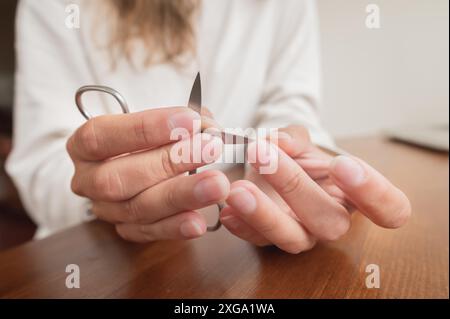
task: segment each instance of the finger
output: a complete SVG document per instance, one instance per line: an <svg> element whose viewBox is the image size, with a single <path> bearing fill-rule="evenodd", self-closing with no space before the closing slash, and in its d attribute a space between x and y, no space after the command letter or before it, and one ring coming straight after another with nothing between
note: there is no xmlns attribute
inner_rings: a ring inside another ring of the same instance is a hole
<svg viewBox="0 0 450 319"><path fill-rule="evenodd" d="M144 243L160 240L191 239L202 236L206 231L206 222L204 218L200 213L194 212L185 212L167 218L152 224L120 224L116 225L116 230L120 236L126 240L135 242Z"/></svg>
<svg viewBox="0 0 450 319"><path fill-rule="evenodd" d="M296 125L292 125L285 128L282 128L278 130L277 134L271 134L269 141L276 145L292 158L298 157L305 152L311 147L311 143L310 138L308 131L305 127Z"/></svg>
<svg viewBox="0 0 450 319"><path fill-rule="evenodd" d="M329 166L333 157L311 143L308 131L307 129L301 126L289 126L279 130L281 138L276 145L292 158L294 158L303 169L313 180L322 179L328 177L329 170Z"/></svg>
<svg viewBox="0 0 450 319"><path fill-rule="evenodd" d="M168 145L152 150L131 154L100 163L93 163L87 162L78 164L72 183L72 189L76 194L100 201L120 201L129 199L146 189L170 178L213 162L221 156L223 143L219 138L204 134L197 134L189 139L180 141L174 144Z"/></svg>
<svg viewBox="0 0 450 319"><path fill-rule="evenodd" d="M292 125L285 128L279 129L279 135L281 138L276 145L292 158L296 159L309 175L324 174L318 171L321 167L325 166L326 173L328 173L328 167L333 157L328 153L316 146L312 143L307 129L301 126Z"/></svg>
<svg viewBox="0 0 450 319"><path fill-rule="evenodd" d="M301 222L308 230L312 234L320 239L329 240L335 240L347 232L350 226L350 217L346 209L327 194L318 184L314 182L298 164L278 147L261 140L248 145L248 161L256 170L263 173L262 176L281 196L296 214ZM266 173L268 168L270 168L269 173ZM269 156L263 155L268 152Z"/></svg>
<svg viewBox="0 0 450 319"><path fill-rule="evenodd" d="M328 177L330 164L332 160L332 159L331 155L329 159L302 158L296 159L296 161L310 177L314 180L323 179Z"/></svg>
<svg viewBox="0 0 450 319"><path fill-rule="evenodd" d="M240 218L238 213L230 206L227 206L222 209L220 216L220 220L224 227L226 227L231 233L240 238L255 245L260 247L264 246L271 245L271 243L253 228L246 223Z"/></svg>
<svg viewBox="0 0 450 319"><path fill-rule="evenodd" d="M348 202L346 199L345 193L338 187L332 179L327 176L326 178L320 179L315 179L315 182L330 196L335 200L345 207L346 207L349 212Z"/></svg>
<svg viewBox="0 0 450 319"><path fill-rule="evenodd" d="M405 194L392 184L382 175L374 169L359 159L346 156L338 156L333 161L330 168L330 174L335 183L339 186L354 205L364 214L375 223L383 227L392 228L396 228L402 226L407 220L411 213L411 207L408 199Z"/></svg>
<svg viewBox="0 0 450 319"><path fill-rule="evenodd" d="M206 207L224 200L228 195L230 186L227 178L222 172L209 170L190 176L178 176L151 187L129 200L115 203L113 202L98 202L94 203L92 210L97 217L103 220L113 223L118 223L149 224L183 211L189 211Z"/></svg>
<svg viewBox="0 0 450 319"><path fill-rule="evenodd" d="M258 232L269 241L281 249L290 253L298 253L310 249L314 244L314 240L297 221L285 213L265 194L261 191L253 183L243 180L232 183L230 194L226 201L239 215L239 217Z"/></svg>
<svg viewBox="0 0 450 319"><path fill-rule="evenodd" d="M201 109L202 121L205 117L207 118L214 119L213 113L210 111L208 107L204 106L203 105Z"/></svg>
<svg viewBox="0 0 450 319"><path fill-rule="evenodd" d="M207 116L202 116L201 121L201 125L202 131L205 131L207 129L215 129L220 131L222 128L215 119L212 118Z"/></svg>
<svg viewBox="0 0 450 319"><path fill-rule="evenodd" d="M201 127L203 132L207 129L214 129L221 130L222 126L215 120L213 115L211 111L206 107L202 105L201 112Z"/></svg>
<svg viewBox="0 0 450 319"><path fill-rule="evenodd" d="M70 155L75 159L92 161L105 159L126 153L158 147L174 141L174 139L180 139L177 133L183 131L188 137L195 129L194 124L194 120L200 120L199 114L185 107L173 107L169 108L162 108L127 114L106 115L93 118L88 121L77 130L68 141L67 145L67 149Z"/></svg>

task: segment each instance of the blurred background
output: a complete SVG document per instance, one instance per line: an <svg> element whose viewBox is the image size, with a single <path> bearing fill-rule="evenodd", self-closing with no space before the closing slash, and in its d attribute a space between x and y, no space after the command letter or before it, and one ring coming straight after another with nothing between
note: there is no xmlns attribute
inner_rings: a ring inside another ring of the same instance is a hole
<svg viewBox="0 0 450 319"><path fill-rule="evenodd" d="M379 0L375 1L357 0L317 0L319 12L322 46L323 86L323 105L321 113L325 127L337 138L349 137L359 135L375 135L388 129L406 126L448 125L449 107L449 40L449 2L445 0ZM23 211L14 188L4 173L3 164L11 145L11 122L14 62L14 19L16 0L1 0L0 5L0 250L32 238L34 226ZM369 29L366 25L366 6L371 3L378 5L380 12L380 29Z"/></svg>
<svg viewBox="0 0 450 319"><path fill-rule="evenodd" d="M326 127L336 137L373 134L386 129L407 125L440 124L448 123L449 107L449 0L379 0L375 1L355 0L317 0L318 5L322 42L322 62L324 82L322 118ZM370 29L365 26L366 6L372 3L377 4L380 10L380 29Z"/></svg>

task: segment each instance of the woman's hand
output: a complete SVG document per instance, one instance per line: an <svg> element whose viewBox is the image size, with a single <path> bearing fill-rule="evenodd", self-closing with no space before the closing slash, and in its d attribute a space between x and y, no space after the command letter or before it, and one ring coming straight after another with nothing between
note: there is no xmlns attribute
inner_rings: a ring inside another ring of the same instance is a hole
<svg viewBox="0 0 450 319"><path fill-rule="evenodd" d="M388 228L397 228L405 223L411 212L409 201L404 194L377 171L359 159L347 156L333 157L325 153L311 143L306 129L296 126L291 126L280 131L288 133L288 138L281 138L277 140L276 152L278 168L273 174L258 174L257 170L268 162L254 149L267 141L259 141L248 146L248 159L254 169L247 173L246 180L237 181L232 184L230 194L227 200L228 206L222 211L221 221L232 233L259 246L273 244L290 253L298 253L312 248L318 240L335 240L347 232L350 226L350 213L355 207L376 224Z"/></svg>
<svg viewBox="0 0 450 319"><path fill-rule="evenodd" d="M91 199L93 213L99 218L114 224L119 235L128 240L142 242L165 239L188 239L200 236L206 232L206 222L203 216L194 210L214 204L225 199L228 195L230 185L225 175L218 171L207 171L190 176L183 175L183 173L207 164L203 159L197 163L192 160L181 162L173 161L170 150L172 146L182 147L182 143L199 144L202 151L207 144L211 147L218 144L218 149L222 149L222 141L207 134L195 134L192 120L201 120L199 115L185 107L150 110L138 113L100 116L90 120L80 127L68 140L67 149L75 166L75 173L72 180L72 189L77 194ZM183 128L189 132L189 138L177 141L170 140L172 128ZM214 153L210 160L216 160L220 153ZM201 143L191 143L194 138L201 139Z"/></svg>

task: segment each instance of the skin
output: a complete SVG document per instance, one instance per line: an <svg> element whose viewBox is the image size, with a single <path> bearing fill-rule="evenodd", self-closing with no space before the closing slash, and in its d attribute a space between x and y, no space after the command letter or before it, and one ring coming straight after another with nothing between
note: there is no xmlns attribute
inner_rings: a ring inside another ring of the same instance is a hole
<svg viewBox="0 0 450 319"><path fill-rule="evenodd" d="M277 148L278 170L273 174L258 175L258 168L264 163L260 157L250 155L252 149L267 141L258 141L248 147L249 159L253 168L247 172L245 179L233 182L227 201L228 206L222 211L221 220L231 233L258 246L274 245L287 252L296 254L310 249L320 240L331 241L336 240L349 230L351 212L356 208L374 223L384 228L396 228L404 225L411 213L410 203L406 196L377 171L358 158L347 156L332 157L312 144L306 130L299 126L290 126L280 130L287 134L287 138L276 140Z"/></svg>
<svg viewBox="0 0 450 319"><path fill-rule="evenodd" d="M254 169L248 170L244 179L231 184L221 171L209 170L190 176L184 173L209 163L178 163L171 161L170 150L175 144L186 143L195 138L201 138L201 148L214 144L221 149L222 141L209 135L193 131L193 119L201 119L199 115L185 107L172 107L144 111L139 113L100 116L89 120L70 137L67 143L67 149L76 169L72 181L72 189L76 194L89 198L92 203L92 211L98 218L114 224L119 235L127 240L144 243L157 240L198 238L206 233L206 220L195 210L226 200L227 205L221 213L221 221L231 233L258 246L275 245L288 253L298 253L312 248L318 240L335 240L347 232L350 226L350 212L356 208L381 227L395 228L404 224L410 215L410 205L405 195L371 167L359 159L347 157L334 158L321 151L311 143L306 130L298 126L291 126L281 130L288 135L274 141L278 168L274 174L259 175L258 168L265 164L264 160L250 151L268 141L259 141L248 145L249 159ZM183 127L190 133L188 138L178 141L170 140L170 132L173 127ZM217 126L212 119L205 117L201 121L208 126Z"/></svg>
<svg viewBox="0 0 450 319"><path fill-rule="evenodd" d="M76 169L72 181L72 189L76 194L89 198L92 202L92 212L100 219L113 223L119 235L127 240L139 242L168 239L187 239L199 237L206 232L206 222L203 216L194 210L225 200L229 193L230 182L222 172L214 170L202 172L188 177L184 173L207 164L203 162L176 163L171 160L170 149L177 143L189 143L187 139L179 141L170 141L170 132L173 127L184 128L190 133L189 139L202 138L201 149L213 142L222 148L222 140L193 131L193 119L200 119L199 115L185 107L156 109L130 114L110 115L100 116L89 120L70 137L67 143L67 149Z"/></svg>

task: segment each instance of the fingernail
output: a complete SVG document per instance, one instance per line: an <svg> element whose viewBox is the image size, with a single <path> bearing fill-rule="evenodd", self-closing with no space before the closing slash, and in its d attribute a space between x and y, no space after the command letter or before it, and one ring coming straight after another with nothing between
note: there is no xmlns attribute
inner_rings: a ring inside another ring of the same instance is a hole
<svg viewBox="0 0 450 319"><path fill-rule="evenodd" d="M256 209L257 205L255 198L251 192L245 188L241 187L237 187L232 190L229 195L227 202L230 206L232 206L237 210L244 214L249 214L253 213Z"/></svg>
<svg viewBox="0 0 450 319"><path fill-rule="evenodd" d="M231 215L227 215L229 216L222 217L221 220L222 224L223 224L227 227L232 229L236 229L239 227L240 223L240 221L235 217Z"/></svg>
<svg viewBox="0 0 450 319"><path fill-rule="evenodd" d="M218 176L214 176L202 179L194 187L194 195L199 202L204 203L213 201L217 201L221 199L225 198L228 193L229 189L229 182L224 176L220 175Z"/></svg>
<svg viewBox="0 0 450 319"><path fill-rule="evenodd" d="M204 231L203 227L197 222L192 220L185 220L180 226L180 231L184 237L191 238L197 237L203 235Z"/></svg>
<svg viewBox="0 0 450 319"><path fill-rule="evenodd" d="M183 128L188 129L186 130L192 131L193 129L193 121L195 120L199 120L199 122L201 118L199 114L187 108L188 109L173 114L169 117L168 122L170 129Z"/></svg>
<svg viewBox="0 0 450 319"><path fill-rule="evenodd" d="M365 171L361 164L355 160L348 156L340 155L333 160L331 164L331 168L334 176L342 183L347 186L355 187L361 185L365 181L366 175Z"/></svg>

